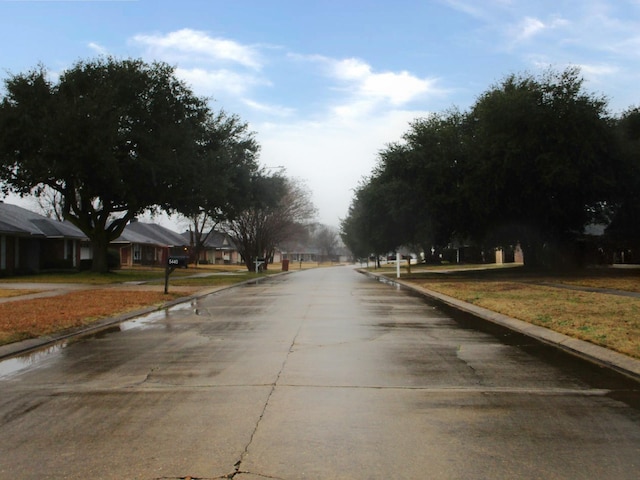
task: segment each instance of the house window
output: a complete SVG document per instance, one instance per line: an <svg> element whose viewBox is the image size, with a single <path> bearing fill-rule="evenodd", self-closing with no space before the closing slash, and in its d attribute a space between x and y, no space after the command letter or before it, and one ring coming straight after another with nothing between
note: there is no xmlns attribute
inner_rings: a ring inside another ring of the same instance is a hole
<svg viewBox="0 0 640 480"><path fill-rule="evenodd" d="M133 247L133 260L134 262L139 263L141 260L141 246L138 244L134 244Z"/></svg>

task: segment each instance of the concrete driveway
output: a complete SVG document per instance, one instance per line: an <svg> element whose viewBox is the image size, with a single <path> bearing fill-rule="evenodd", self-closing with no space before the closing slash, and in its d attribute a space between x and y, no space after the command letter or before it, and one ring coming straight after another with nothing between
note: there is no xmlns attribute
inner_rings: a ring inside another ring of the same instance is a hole
<svg viewBox="0 0 640 480"><path fill-rule="evenodd" d="M224 291L135 320L93 336L51 347L46 351L0 363L0 479L182 479L186 478L287 479L590 479L599 478L636 479L640 470L640 396L638 383L521 336L460 314L454 317L405 290L371 280L346 267L304 271Z"/></svg>

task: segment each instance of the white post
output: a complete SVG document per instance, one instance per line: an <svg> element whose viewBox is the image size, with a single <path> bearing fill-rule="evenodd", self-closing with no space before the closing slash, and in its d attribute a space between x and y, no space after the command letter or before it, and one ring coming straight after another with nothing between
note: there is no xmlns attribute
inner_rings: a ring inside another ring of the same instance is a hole
<svg viewBox="0 0 640 480"><path fill-rule="evenodd" d="M401 257L400 252L396 252L396 270L397 278L400 278L400 265Z"/></svg>

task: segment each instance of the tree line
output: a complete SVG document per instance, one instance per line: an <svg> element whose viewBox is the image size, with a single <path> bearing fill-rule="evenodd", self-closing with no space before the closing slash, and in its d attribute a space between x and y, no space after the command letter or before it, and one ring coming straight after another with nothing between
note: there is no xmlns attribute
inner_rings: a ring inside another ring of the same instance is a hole
<svg viewBox="0 0 640 480"><path fill-rule="evenodd" d="M279 173L274 175L258 164L259 147L254 134L238 116L211 110L208 99L196 96L190 88L176 77L174 68L162 62L147 63L137 59L119 60L109 57L79 61L53 81L43 66L6 78L0 104L0 187L5 194L10 192L50 199L61 216L75 225L89 238L93 249L92 269L97 272L108 271L108 244L119 237L130 220L146 211L176 213L189 219L196 252L201 249L213 228L219 225L232 236L249 269L257 258L268 256L283 236L308 224L315 211L308 192L297 182Z"/></svg>
<svg viewBox="0 0 640 480"><path fill-rule="evenodd" d="M414 120L400 141L386 145L379 153L375 170L357 187L346 217L341 221L341 235L345 243L358 258L382 254L406 245L424 253L426 260L437 261L442 250L452 245L472 244L484 249L506 248L519 244L523 250L525 264L534 267L580 266L588 260L584 237L585 227L591 224L607 225L607 237L611 245L622 245L640 241L640 109L633 106L617 116L608 113L608 99L585 91L579 68L570 68L563 71L549 70L540 75L511 74L480 95L467 112L454 108Z"/></svg>

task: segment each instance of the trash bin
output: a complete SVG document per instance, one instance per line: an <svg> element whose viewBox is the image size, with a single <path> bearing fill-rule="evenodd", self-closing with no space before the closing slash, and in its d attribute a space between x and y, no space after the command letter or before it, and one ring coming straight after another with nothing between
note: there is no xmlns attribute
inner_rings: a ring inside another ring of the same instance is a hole
<svg viewBox="0 0 640 480"><path fill-rule="evenodd" d="M283 259L282 262L282 271L284 272L288 271L289 267L289 260L287 259Z"/></svg>

